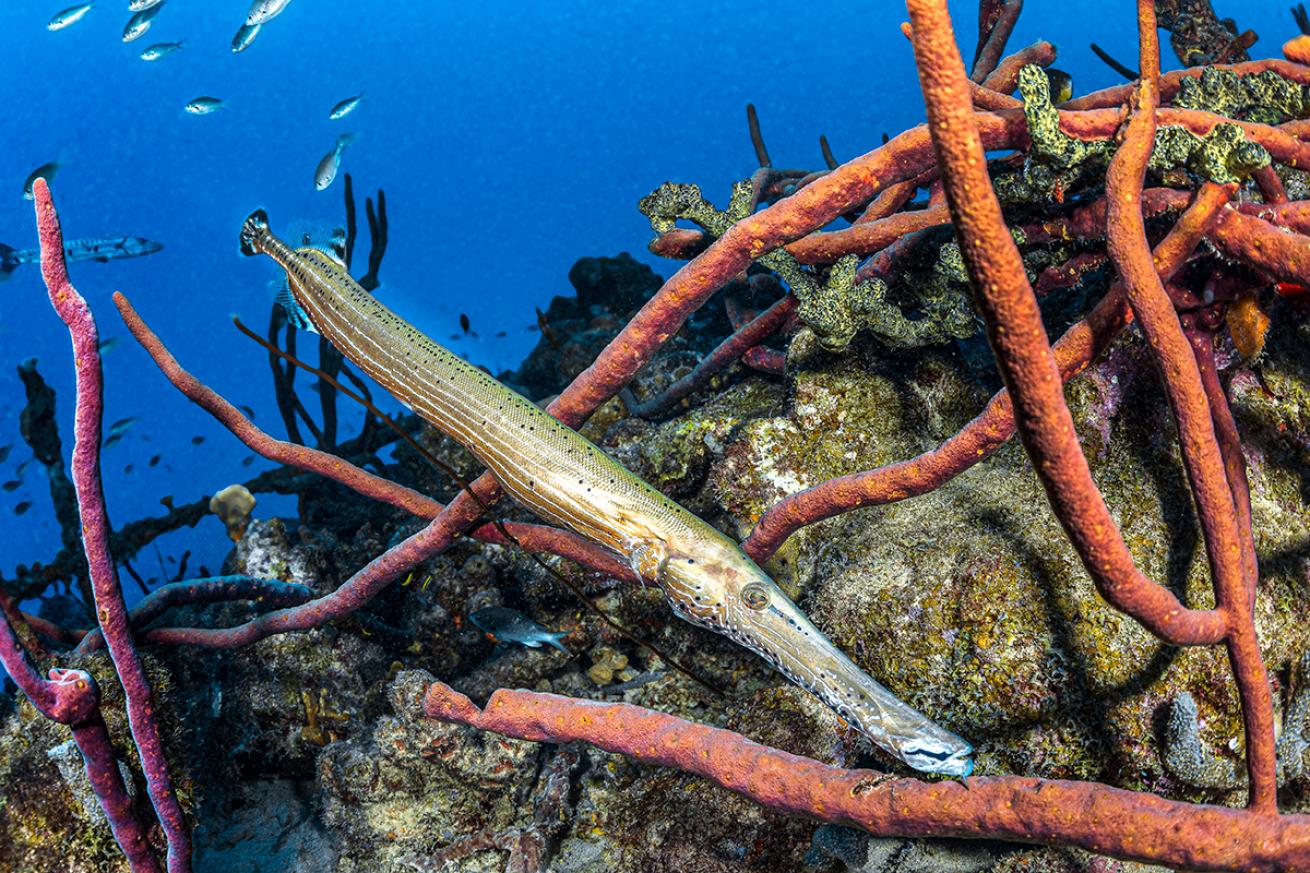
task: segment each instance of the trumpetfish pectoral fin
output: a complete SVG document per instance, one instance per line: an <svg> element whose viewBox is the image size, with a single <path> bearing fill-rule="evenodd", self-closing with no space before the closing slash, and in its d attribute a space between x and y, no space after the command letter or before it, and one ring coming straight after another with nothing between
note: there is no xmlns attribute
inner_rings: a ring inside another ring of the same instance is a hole
<svg viewBox="0 0 1310 873"><path fill-rule="evenodd" d="M644 581L660 584L668 561L668 551L666 546L662 541L644 540L633 544L626 550L630 565L635 573Z"/></svg>

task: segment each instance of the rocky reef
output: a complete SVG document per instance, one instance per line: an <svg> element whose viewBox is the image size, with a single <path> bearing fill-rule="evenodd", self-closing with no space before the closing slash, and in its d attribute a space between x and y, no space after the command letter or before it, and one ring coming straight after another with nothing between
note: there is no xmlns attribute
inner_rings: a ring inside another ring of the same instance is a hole
<svg viewBox="0 0 1310 873"><path fill-rule="evenodd" d="M520 687L639 704L735 730L762 743L832 763L891 765L818 702L721 637L674 619L657 589L623 586L555 560L616 618L726 688L712 695L598 621L521 551L464 540L347 620L235 650L151 649L147 658L168 726L169 759L196 822L196 870L754 871L1107 870L1106 862L1071 850L1025 849L1006 844L882 840L769 812L695 777L646 767L588 747L539 745L424 719L419 699L433 676L482 702L496 687ZM1166 724L1173 700L1191 694L1202 750L1236 767L1241 720L1220 650L1171 648L1105 605L1080 569L1018 444L1009 445L984 464L920 499L845 514L795 535L767 567L830 637L896 694L979 744L979 772L1096 780L1206 801L1235 801L1241 785L1217 786L1169 769ZM622 463L736 537L779 498L832 476L915 455L962 427L990 393L993 378L956 345L894 350L868 332L836 355L803 329L790 340L784 379L735 366L664 421L633 420L615 400L590 420L585 432ZM1253 510L1262 570L1257 620L1287 708L1306 680L1292 671L1310 640L1301 612L1310 573L1310 515L1305 506L1310 326L1276 311L1265 352L1256 364L1228 354L1234 404L1248 438ZM1205 589L1203 555L1158 381L1138 335L1129 333L1067 394L1095 475L1144 570L1194 597ZM127 870L78 766L68 766L68 729L40 718L25 701L7 700L0 729L0 868L35 872ZM578 293L554 300L546 314L551 332L508 381L544 397L577 375L660 282L628 256L581 260L571 273ZM328 589L414 528L391 512L376 511L346 535L256 513L223 570ZM488 604L507 604L560 631L571 653L493 645L462 617ZM728 330L722 319L704 319L681 332L633 387L644 395L675 381ZM236 624L244 606L173 613L170 624ZM418 483L432 477L415 453L399 450L386 475ZM96 676L114 713L116 684L103 654L72 663ZM429 432L421 443L463 469L462 448ZM1285 787L1299 809L1307 782L1298 776Z"/></svg>

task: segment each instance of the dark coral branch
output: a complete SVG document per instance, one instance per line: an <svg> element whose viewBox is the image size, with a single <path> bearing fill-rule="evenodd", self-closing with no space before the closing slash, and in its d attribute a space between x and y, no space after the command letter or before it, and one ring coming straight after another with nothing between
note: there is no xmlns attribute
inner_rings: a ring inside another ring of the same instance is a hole
<svg viewBox="0 0 1310 873"><path fill-rule="evenodd" d="M675 382L658 395L640 403L634 402L627 408L630 415L641 418L647 418L661 414L691 394L705 387L714 376L781 328L796 311L797 300L789 295L779 300L728 337L697 365L692 371Z"/></svg>
<svg viewBox="0 0 1310 873"><path fill-rule="evenodd" d="M554 743L582 741L641 762L690 772L774 810L859 828L878 835L980 837L1049 845L1076 846L1098 854L1191 870L1268 871L1300 869L1310 864L1310 816L1270 816L1215 806L1191 805L1093 783L1008 776L971 778L966 782L931 783L864 770L845 770L758 744L739 734L694 723L629 704L587 701L538 692L497 690L481 710L467 698L439 682L428 687L422 707L429 718L465 724L520 739Z"/></svg>
<svg viewBox="0 0 1310 873"><path fill-rule="evenodd" d="M171 583L157 588L131 608L129 616L132 627L138 631L170 609L178 606L247 600L263 605L280 608L298 605L311 599L312 591L303 585L236 575L225 576ZM79 654L104 648L104 638L99 629L94 629L84 636L75 650Z"/></svg>
<svg viewBox="0 0 1310 873"><path fill-rule="evenodd" d="M38 461L45 469L53 506L60 529L61 553L68 555L71 573L86 604L92 603L92 593L81 548L80 520L75 489L67 474L55 413L56 401L55 393L38 372L36 359L30 359L19 365L18 374L24 386L26 402L20 414L20 433Z"/></svg>

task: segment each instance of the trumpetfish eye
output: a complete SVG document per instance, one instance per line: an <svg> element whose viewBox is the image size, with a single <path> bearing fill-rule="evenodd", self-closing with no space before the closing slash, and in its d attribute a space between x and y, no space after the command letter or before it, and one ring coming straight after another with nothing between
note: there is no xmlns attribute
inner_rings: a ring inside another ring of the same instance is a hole
<svg viewBox="0 0 1310 873"><path fill-rule="evenodd" d="M764 585L754 582L747 585L742 589L741 598L744 604L749 608L756 610L760 610L766 607L769 602L769 594Z"/></svg>

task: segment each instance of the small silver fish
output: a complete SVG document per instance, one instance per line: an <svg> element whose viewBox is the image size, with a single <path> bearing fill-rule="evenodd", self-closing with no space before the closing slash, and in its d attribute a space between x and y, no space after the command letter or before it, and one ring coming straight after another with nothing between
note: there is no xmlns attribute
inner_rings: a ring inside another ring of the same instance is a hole
<svg viewBox="0 0 1310 873"><path fill-rule="evenodd" d="M184 41L160 43L149 46L141 52L140 58L145 61L157 61L165 58L184 47Z"/></svg>
<svg viewBox="0 0 1310 873"><path fill-rule="evenodd" d="M512 642L531 648L539 648L543 643L554 647L567 654L572 654L560 641L567 633L550 631L519 611L504 607L487 607L469 614L469 619L479 628L498 642Z"/></svg>
<svg viewBox="0 0 1310 873"><path fill-rule="evenodd" d="M332 109L329 114L329 120L339 120L347 116L357 108L364 98L363 92L357 95L338 102Z"/></svg>
<svg viewBox="0 0 1310 873"><path fill-rule="evenodd" d="M102 356L118 346L121 341L121 337L116 336L99 341L97 345L97 350Z"/></svg>
<svg viewBox="0 0 1310 873"><path fill-rule="evenodd" d="M151 26L153 18L163 9L164 0L159 2L137 12L130 18L125 26L122 36L123 43L131 42L141 37Z"/></svg>
<svg viewBox="0 0 1310 873"><path fill-rule="evenodd" d="M322 158L318 164L315 172L314 181L316 190L322 191L328 188L335 179L339 169L342 154L353 141L356 135L349 133L344 133L339 136L333 149Z"/></svg>
<svg viewBox="0 0 1310 873"><path fill-rule="evenodd" d="M232 40L231 47L232 53L238 53L243 51L250 46L262 28L262 25L255 25L243 24L238 30Z"/></svg>
<svg viewBox="0 0 1310 873"><path fill-rule="evenodd" d="M38 178L44 178L48 182L53 180L61 165L58 161L50 161L33 170L26 178L23 185L23 199L31 201L34 197L33 192L34 181Z"/></svg>
<svg viewBox="0 0 1310 873"><path fill-rule="evenodd" d="M190 114L199 116L210 114L220 109L225 108L225 104L222 99L208 96L201 96L187 103L184 107L184 111Z"/></svg>
<svg viewBox="0 0 1310 873"><path fill-rule="evenodd" d="M291 0L254 0L249 9L246 21L247 25L261 25L271 20L284 10Z"/></svg>
<svg viewBox="0 0 1310 873"><path fill-rule="evenodd" d="M128 7L130 12L139 12L147 10L162 3L164 0L131 0Z"/></svg>
<svg viewBox="0 0 1310 873"><path fill-rule="evenodd" d="M125 26L122 35L122 42L127 43L131 42L141 37L148 31L151 26L151 21L148 19L142 19L141 16L148 14L150 10L145 11L147 12L139 13L131 17Z"/></svg>
<svg viewBox="0 0 1310 873"><path fill-rule="evenodd" d="M88 2L64 9L51 18L47 24L47 29L52 32L65 29L83 18L93 7L94 3Z"/></svg>

